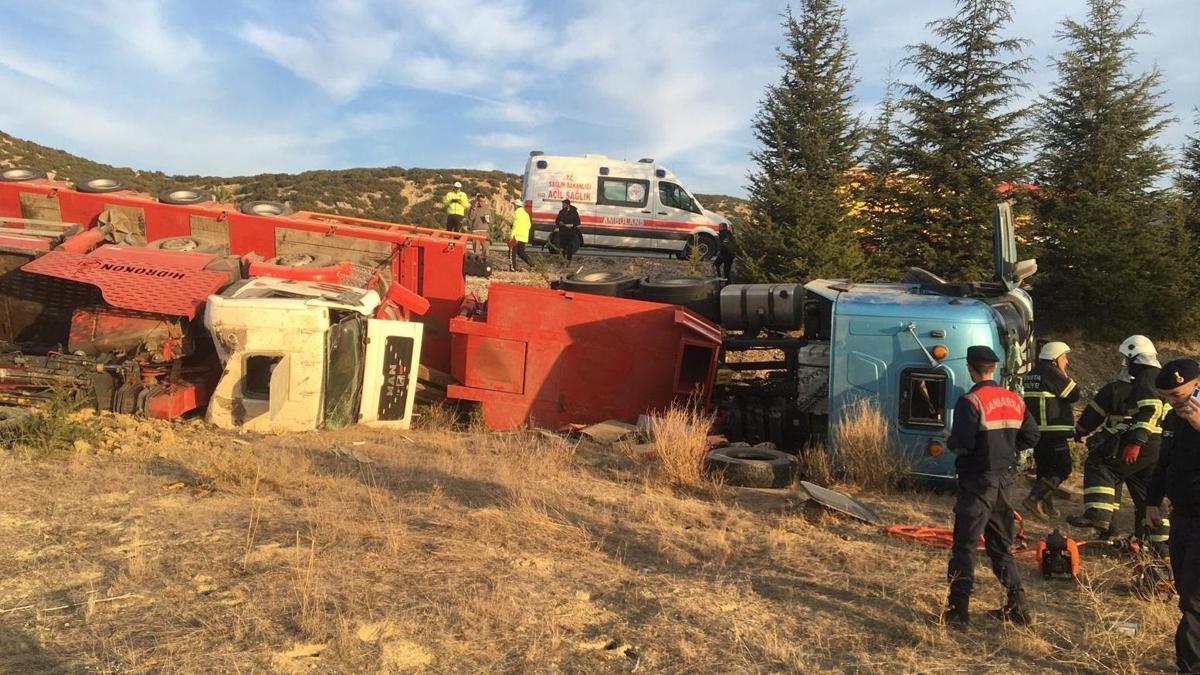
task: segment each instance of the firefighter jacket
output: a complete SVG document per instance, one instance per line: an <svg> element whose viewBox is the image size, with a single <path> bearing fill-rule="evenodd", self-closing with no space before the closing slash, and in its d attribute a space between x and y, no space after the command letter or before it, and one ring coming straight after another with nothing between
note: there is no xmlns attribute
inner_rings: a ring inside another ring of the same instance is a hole
<svg viewBox="0 0 1200 675"><path fill-rule="evenodd" d="M1193 428L1191 424L1178 415L1169 413L1163 423L1159 460L1154 470L1147 492L1147 505L1160 506L1164 497L1169 498L1175 512L1190 517L1200 516L1200 432Z"/></svg>
<svg viewBox="0 0 1200 675"><path fill-rule="evenodd" d="M992 472L1006 472L1015 464L1017 448L1029 448L1037 444L1040 434L1037 424L1021 397L992 381L985 381L977 384L955 404L953 424L947 446L957 455L956 468L959 475L971 475Z"/></svg>
<svg viewBox="0 0 1200 675"><path fill-rule="evenodd" d="M517 242L524 243L528 243L529 241L531 226L531 220L527 211L521 207L517 207L514 211L512 220L511 231L511 238Z"/></svg>
<svg viewBox="0 0 1200 675"><path fill-rule="evenodd" d="M465 214L469 203L469 199L466 193L459 190L452 190L445 195L443 202L447 215L452 215L461 216Z"/></svg>
<svg viewBox="0 0 1200 675"><path fill-rule="evenodd" d="M1105 385L1097 392L1079 417L1076 429L1080 437L1087 436L1100 428L1104 436L1118 436L1128 429L1130 424L1129 412L1127 402L1132 391L1132 384L1121 380L1116 380Z"/></svg>
<svg viewBox="0 0 1200 675"><path fill-rule="evenodd" d="M1133 379L1131 392L1127 401L1128 413L1130 417L1130 427L1122 434L1121 445L1135 444L1151 451L1156 450L1161 439L1162 421L1169 408L1158 394L1154 384L1160 368L1143 365L1134 365L1130 371Z"/></svg>
<svg viewBox="0 0 1200 675"><path fill-rule="evenodd" d="M1074 417L1072 405L1080 399L1080 392L1076 382L1072 379L1051 360L1039 360L1030 372L1023 377L1024 400L1038 425L1043 441L1066 438L1072 436L1074 431Z"/></svg>

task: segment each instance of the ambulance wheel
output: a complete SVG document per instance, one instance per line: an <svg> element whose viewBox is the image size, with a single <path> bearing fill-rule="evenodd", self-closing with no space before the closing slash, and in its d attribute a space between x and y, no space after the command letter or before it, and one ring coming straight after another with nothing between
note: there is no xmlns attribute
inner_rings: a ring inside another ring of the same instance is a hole
<svg viewBox="0 0 1200 675"><path fill-rule="evenodd" d="M247 202L240 207L240 211L245 214L252 215L274 217L278 217L287 216L293 213L292 209L285 204L262 200Z"/></svg>
<svg viewBox="0 0 1200 675"><path fill-rule="evenodd" d="M18 167L0 170L0 181L7 182L19 182L46 178L47 176L45 172L36 169L28 168Z"/></svg>
<svg viewBox="0 0 1200 675"><path fill-rule="evenodd" d="M798 472L799 462L795 456L777 450L749 446L743 447L729 446L712 450L705 456L704 465L707 471L721 478L725 484L736 486L779 489L790 486Z"/></svg>
<svg viewBox="0 0 1200 675"><path fill-rule="evenodd" d="M639 285L639 279L628 274L617 272L590 272L588 273L570 274L563 278L558 287L562 290L614 297L627 297Z"/></svg>
<svg viewBox="0 0 1200 675"><path fill-rule="evenodd" d="M264 264L286 267L309 268L316 268L332 266L336 263L331 256L320 254L301 253L274 257L267 260Z"/></svg>
<svg viewBox="0 0 1200 675"><path fill-rule="evenodd" d="M691 237L683 250L679 255L679 259L688 260L694 255L693 251L698 251L700 259L705 260L712 259L716 254L718 246L717 238L709 234L703 233Z"/></svg>
<svg viewBox="0 0 1200 675"><path fill-rule="evenodd" d="M192 205L206 202L212 200L212 195L206 191L198 189L185 188L169 190L159 193L158 200L162 203L176 205Z"/></svg>
<svg viewBox="0 0 1200 675"><path fill-rule="evenodd" d="M125 185L121 182L115 179L103 177L99 177L76 183L75 188L77 192L98 194L115 192L120 191L125 189Z"/></svg>

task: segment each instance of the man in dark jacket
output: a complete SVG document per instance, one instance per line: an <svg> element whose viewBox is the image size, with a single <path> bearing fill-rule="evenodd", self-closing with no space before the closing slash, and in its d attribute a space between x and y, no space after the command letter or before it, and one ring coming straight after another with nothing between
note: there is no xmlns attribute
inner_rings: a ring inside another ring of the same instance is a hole
<svg viewBox="0 0 1200 675"><path fill-rule="evenodd" d="M736 243L730 226L726 223L720 223L717 241L717 250L714 257L714 266L718 277L728 281L733 263L736 257Z"/></svg>
<svg viewBox="0 0 1200 675"><path fill-rule="evenodd" d="M1155 386L1173 410L1163 424L1160 456L1148 489L1146 523L1148 528L1161 521L1160 508L1165 497L1171 501L1170 560L1182 615L1175 636L1176 663L1180 673L1200 673L1200 404L1195 397L1200 387L1200 364L1190 359L1180 359L1166 363L1156 377Z"/></svg>
<svg viewBox="0 0 1200 675"><path fill-rule="evenodd" d="M1129 423L1121 433L1118 441L1109 443L1090 453L1084 467L1084 513L1067 519L1074 526L1095 528L1104 536L1114 536L1113 516L1119 508L1118 488L1123 482L1135 505L1134 534L1152 545L1162 545L1168 534L1157 529L1148 531L1144 529L1147 485L1158 460L1163 418L1167 409L1154 386L1160 367L1154 345L1145 336L1135 335L1127 339L1119 348L1126 361L1125 369L1131 381L1124 405Z"/></svg>
<svg viewBox="0 0 1200 675"><path fill-rule="evenodd" d="M556 247L563 253L569 262L582 244L582 236L580 231L581 221L577 208L567 199L563 199L562 206L555 219L555 229L552 235L555 240Z"/></svg>
<svg viewBox="0 0 1200 675"><path fill-rule="evenodd" d="M1068 441L1074 434L1074 417L1072 405L1080 399L1080 391L1074 380L1067 375L1069 346L1063 342L1049 342L1042 347L1037 364L1023 377L1024 399L1039 427L1040 439L1034 450L1037 475L1037 481L1022 505L1027 511L1046 519L1057 518L1060 514L1053 504L1053 493L1069 476L1073 465Z"/></svg>
<svg viewBox="0 0 1200 675"><path fill-rule="evenodd" d="M1004 620L1026 625L1032 622L1032 615L1027 607L1018 569L1011 550L1016 528L1011 492L1017 449L1035 446L1040 438L1037 425L1020 396L1000 386L993 379L999 358L988 346L972 346L967 351L967 369L975 386L955 404L953 424L947 445L957 456L958 494L954 510L953 544L948 569L950 587L948 604L942 615L943 622L962 629L969 623L969 599L974 586L975 552L981 534L994 572L1007 591L1006 604L994 614Z"/></svg>

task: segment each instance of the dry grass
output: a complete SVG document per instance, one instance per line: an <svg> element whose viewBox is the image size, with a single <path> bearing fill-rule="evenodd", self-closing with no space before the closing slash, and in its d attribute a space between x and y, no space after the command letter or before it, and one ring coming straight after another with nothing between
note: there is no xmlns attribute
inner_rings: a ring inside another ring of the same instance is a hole
<svg viewBox="0 0 1200 675"><path fill-rule="evenodd" d="M713 417L696 406L688 405L675 405L663 412L655 421L652 441L657 469L663 478L673 484L688 487L699 486L704 480L703 459L709 448L707 439L713 424Z"/></svg>
<svg viewBox="0 0 1200 675"><path fill-rule="evenodd" d="M0 672L616 672L1153 672L1170 668L1171 605L1132 600L1120 584L1125 571L1085 561L1096 601L1072 586L1028 579L1029 593L1046 619L1031 631L988 624L981 610L1001 604L1002 592L981 565L976 603L981 615L966 640L924 624L944 600L946 552L889 539L875 527L826 515L815 517L766 502L762 510L645 478L647 470L612 449L524 430L490 435L440 429L393 432L353 429L271 438L226 435L209 429L120 421L111 454L77 456L80 470L69 475L43 463L10 457L0 463L7 498L0 519L0 607L80 605L63 611L0 613ZM889 522L949 524L951 495L859 492ZM1131 616L1140 626L1135 637L1100 635L1099 616ZM358 458L331 449L352 447Z"/></svg>
<svg viewBox="0 0 1200 675"><path fill-rule="evenodd" d="M841 418L832 431L832 435L836 450L836 464L839 475L848 483L873 491L887 491L894 488L903 471L902 466L896 459L891 446L889 422L871 399L861 399L852 403L843 410Z"/></svg>

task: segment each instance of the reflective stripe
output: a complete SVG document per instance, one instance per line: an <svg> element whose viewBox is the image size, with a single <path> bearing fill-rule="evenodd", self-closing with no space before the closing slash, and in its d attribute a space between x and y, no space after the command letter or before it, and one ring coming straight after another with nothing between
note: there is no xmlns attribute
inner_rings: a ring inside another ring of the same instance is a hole
<svg viewBox="0 0 1200 675"><path fill-rule="evenodd" d="M1074 430L1074 427L1069 425L1042 425L1038 427L1042 431L1065 431L1070 432Z"/></svg>
<svg viewBox="0 0 1200 675"><path fill-rule="evenodd" d="M1117 510L1117 506L1115 504L1103 502L1084 502L1085 509L1094 509L1112 512Z"/></svg>
<svg viewBox="0 0 1200 675"><path fill-rule="evenodd" d="M1083 490L1083 494L1104 494L1114 496L1116 495L1116 491L1114 487L1098 486L1091 487L1088 487Z"/></svg>
<svg viewBox="0 0 1200 675"><path fill-rule="evenodd" d="M1165 542L1169 540L1169 535L1150 535L1146 537L1147 541L1152 542Z"/></svg>
<svg viewBox="0 0 1200 675"><path fill-rule="evenodd" d="M1168 528L1170 527L1170 523L1169 519L1164 518L1162 519L1161 520L1161 527Z"/></svg>
<svg viewBox="0 0 1200 675"><path fill-rule="evenodd" d="M1024 394L1025 397L1030 398L1058 398L1055 394L1049 392L1035 391L1026 391Z"/></svg>
<svg viewBox="0 0 1200 675"><path fill-rule="evenodd" d="M1023 420L1010 420L1000 419L1002 420L986 421L981 422L980 429L984 430L1009 429L1020 429L1023 424Z"/></svg>
<svg viewBox="0 0 1200 675"><path fill-rule="evenodd" d="M1088 407L1094 410L1099 414L1107 417L1111 417L1108 411L1103 408L1094 400L1090 402Z"/></svg>
<svg viewBox="0 0 1200 675"><path fill-rule="evenodd" d="M1073 380L1069 380L1067 385L1063 389L1059 395L1060 396L1065 398L1074 390L1076 386L1076 382Z"/></svg>

